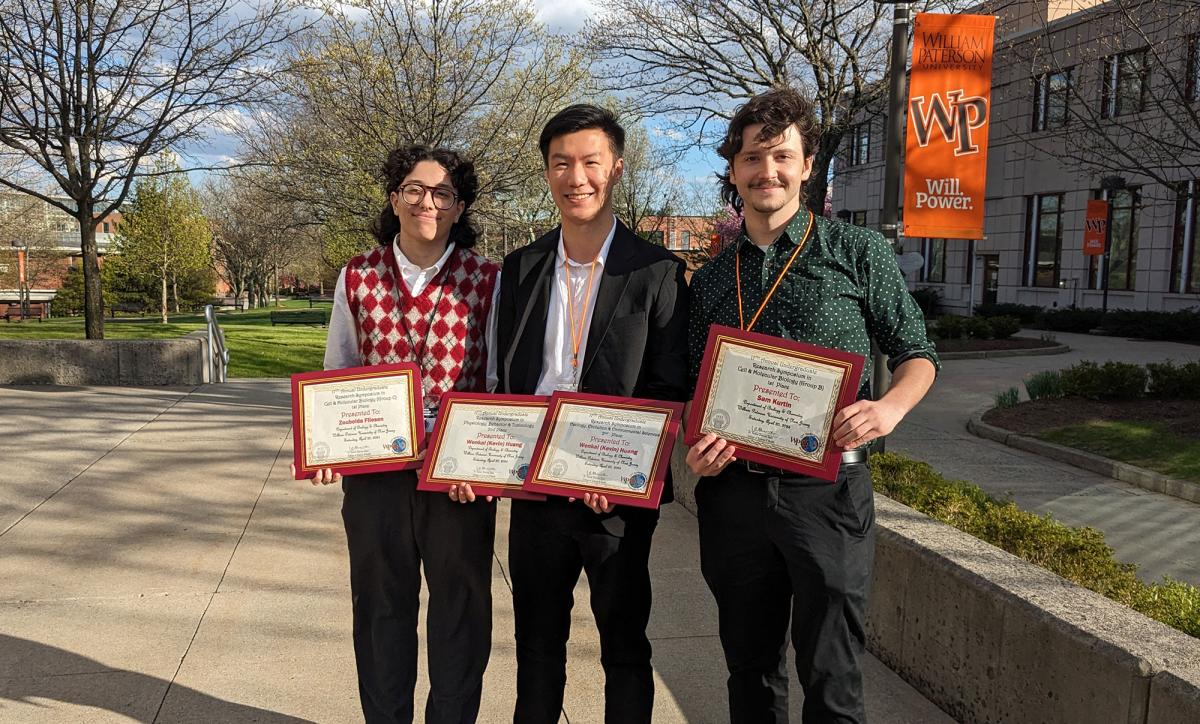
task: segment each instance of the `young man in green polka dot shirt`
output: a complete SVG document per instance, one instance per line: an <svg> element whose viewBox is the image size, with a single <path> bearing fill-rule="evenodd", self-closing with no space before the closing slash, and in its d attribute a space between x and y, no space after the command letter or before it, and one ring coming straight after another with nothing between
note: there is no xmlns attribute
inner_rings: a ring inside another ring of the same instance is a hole
<svg viewBox="0 0 1200 724"><path fill-rule="evenodd" d="M731 722L787 722L786 636L790 625L798 678L804 693L804 723L865 721L860 661L865 649L865 618L874 547L873 493L862 446L889 433L930 389L939 363L925 332L923 315L908 291L891 248L877 232L812 215L804 206L804 183L811 174L818 132L812 103L794 90L782 89L757 96L737 111L718 151L728 164L721 188L724 200L745 214L742 236L697 272L692 280L689 346L691 381L695 385L710 324L739 327L766 301L752 331L862 354L868 359L857 401L840 411L833 422L834 443L846 449L836 483L740 462L733 444L709 434L687 451L687 465L701 477L696 489L703 575L718 604L720 636L727 663ZM872 339L888 357L893 376L891 389L878 401L869 400Z"/></svg>

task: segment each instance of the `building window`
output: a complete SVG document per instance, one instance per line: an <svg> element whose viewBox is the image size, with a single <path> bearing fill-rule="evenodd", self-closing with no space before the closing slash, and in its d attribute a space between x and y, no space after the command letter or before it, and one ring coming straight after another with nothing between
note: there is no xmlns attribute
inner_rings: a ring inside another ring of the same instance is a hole
<svg viewBox="0 0 1200 724"><path fill-rule="evenodd" d="M1104 191L1093 191L1093 198L1110 200L1112 207L1112 237L1109 264L1109 289L1126 290L1134 290L1135 284L1138 228L1137 223L1137 214L1140 203L1140 188L1130 187L1109 193ZM1089 287L1093 289L1103 289L1100 272L1102 257L1098 255L1089 256Z"/></svg>
<svg viewBox="0 0 1200 724"><path fill-rule="evenodd" d="M1061 71L1046 73L1034 79L1034 106L1033 131L1042 131L1065 127L1068 122L1068 108L1071 89L1073 69L1066 69Z"/></svg>
<svg viewBox="0 0 1200 724"><path fill-rule="evenodd" d="M1194 34L1188 40L1186 86L1185 97L1190 103L1200 99L1200 34Z"/></svg>
<svg viewBox="0 0 1200 724"><path fill-rule="evenodd" d="M110 233L110 226L109 222L103 222L102 227L103 225L103 233Z"/></svg>
<svg viewBox="0 0 1200 724"><path fill-rule="evenodd" d="M866 226L866 210L856 211L851 212L850 223L857 226L864 227Z"/></svg>
<svg viewBox="0 0 1200 724"><path fill-rule="evenodd" d="M1110 118L1144 110L1149 77L1148 55L1145 49L1110 56L1104 59L1103 67L1101 109L1102 117Z"/></svg>
<svg viewBox="0 0 1200 724"><path fill-rule="evenodd" d="M853 166L867 163L869 161L870 149L870 123L862 123L851 128L848 135L850 140L849 159L849 165Z"/></svg>
<svg viewBox="0 0 1200 724"><path fill-rule="evenodd" d="M1176 186L1177 197L1170 283L1170 291L1176 293L1185 293L1200 294L1200 255L1197 251L1197 246L1200 241L1200 218L1198 211L1200 204L1200 182L1192 180Z"/></svg>
<svg viewBox="0 0 1200 724"><path fill-rule="evenodd" d="M662 246L664 246L665 236L663 231L659 230L653 230L651 231L645 232L645 238L652 243Z"/></svg>
<svg viewBox="0 0 1200 724"><path fill-rule="evenodd" d="M691 231L681 231L681 242L680 247L685 250L691 250Z"/></svg>
<svg viewBox="0 0 1200 724"><path fill-rule="evenodd" d="M923 240L922 249L924 260L924 266L922 272L922 282L945 283L946 251L946 240L940 238Z"/></svg>
<svg viewBox="0 0 1200 724"><path fill-rule="evenodd" d="M1027 202L1025 236L1025 286L1054 287L1058 285L1062 234L1061 218L1063 194L1049 194L1025 197Z"/></svg>

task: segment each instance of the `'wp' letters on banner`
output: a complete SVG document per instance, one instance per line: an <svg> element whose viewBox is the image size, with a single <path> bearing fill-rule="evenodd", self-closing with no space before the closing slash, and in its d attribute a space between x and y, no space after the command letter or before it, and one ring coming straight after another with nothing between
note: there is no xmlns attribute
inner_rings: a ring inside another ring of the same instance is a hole
<svg viewBox="0 0 1200 724"><path fill-rule="evenodd" d="M903 218L905 235L912 237L983 239L994 28L994 16L920 13L916 17L907 120Z"/></svg>

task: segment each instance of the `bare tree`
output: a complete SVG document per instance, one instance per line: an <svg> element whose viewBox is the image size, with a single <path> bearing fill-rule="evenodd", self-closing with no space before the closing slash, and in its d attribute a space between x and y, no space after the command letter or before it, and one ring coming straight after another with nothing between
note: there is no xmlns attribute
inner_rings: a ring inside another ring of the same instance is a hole
<svg viewBox="0 0 1200 724"><path fill-rule="evenodd" d="M624 168L622 178L613 191L614 212L630 229L643 234L660 230L666 216L677 213L683 199L684 185L677 175L676 157L659 144L655 144L651 135L642 124L628 127L624 152ZM647 221L653 221L653 228L642 228L648 226Z"/></svg>
<svg viewBox="0 0 1200 724"><path fill-rule="evenodd" d="M44 192L41 187L0 176L0 185L34 196L72 215L78 221L84 270L86 337L103 338L103 316L94 219L103 217L123 203L135 178L143 172L142 159L201 139L216 118L264 98L267 81L279 70L278 51L294 31L286 0L269 0L250 6L219 0L0 0L0 139L0 148L58 186L66 199Z"/></svg>
<svg viewBox="0 0 1200 724"><path fill-rule="evenodd" d="M633 104L651 114L668 118L684 133L689 144L708 145L720 137L735 105L759 93L782 85L804 88L815 99L821 134L808 187L808 203L818 214L822 211L832 161L853 118L872 113L886 93L887 53L891 35L891 9L873 0L731 0L722 3L705 0L599 0L600 15L586 26L589 46L599 57L598 81L613 91L631 95ZM930 2L913 5L946 8L953 2Z"/></svg>
<svg viewBox="0 0 1200 724"><path fill-rule="evenodd" d="M1200 31L1200 5L1192 0L1111 0L1080 12L1080 22L1068 26L1044 24L1036 35L1022 35L1004 45L1002 52L1015 59L1021 78L1009 87L1019 101L1033 100L1033 115L1013 114L1011 132L1024 136L1041 152L1059 159L1078 172L1097 177L1119 173L1140 176L1167 186L1197 176L1200 158L1200 48L1193 36Z"/></svg>
<svg viewBox="0 0 1200 724"><path fill-rule="evenodd" d="M401 143L456 147L476 161L481 183L481 199L474 209L482 227L498 230L538 211L521 212L517 207L533 197L525 186L542 172L535 141L545 118L580 95L589 79L580 52L547 34L527 0L364 0L351 10L330 6L326 20L296 43L297 63L285 77L284 105L244 133L251 154L278 169L272 181L277 192L302 202L330 234L363 234L385 203L375 176L388 152Z"/></svg>

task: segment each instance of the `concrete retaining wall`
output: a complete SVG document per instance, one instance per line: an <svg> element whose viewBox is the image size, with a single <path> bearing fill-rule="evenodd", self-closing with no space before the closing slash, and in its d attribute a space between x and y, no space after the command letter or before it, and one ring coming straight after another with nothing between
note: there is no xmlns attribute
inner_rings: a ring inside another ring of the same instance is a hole
<svg viewBox="0 0 1200 724"><path fill-rule="evenodd" d="M1200 642L879 494L875 497L878 529L873 587L868 620L869 649L882 661L963 724L1023 722L1050 722L1066 724L1194 724L1200 721ZM680 462L674 467L677 500L694 511L694 479Z"/></svg>
<svg viewBox="0 0 1200 724"><path fill-rule="evenodd" d="M205 339L189 335L183 338L170 340L0 340L0 384L109 385L143 386L203 384L207 376Z"/></svg>

